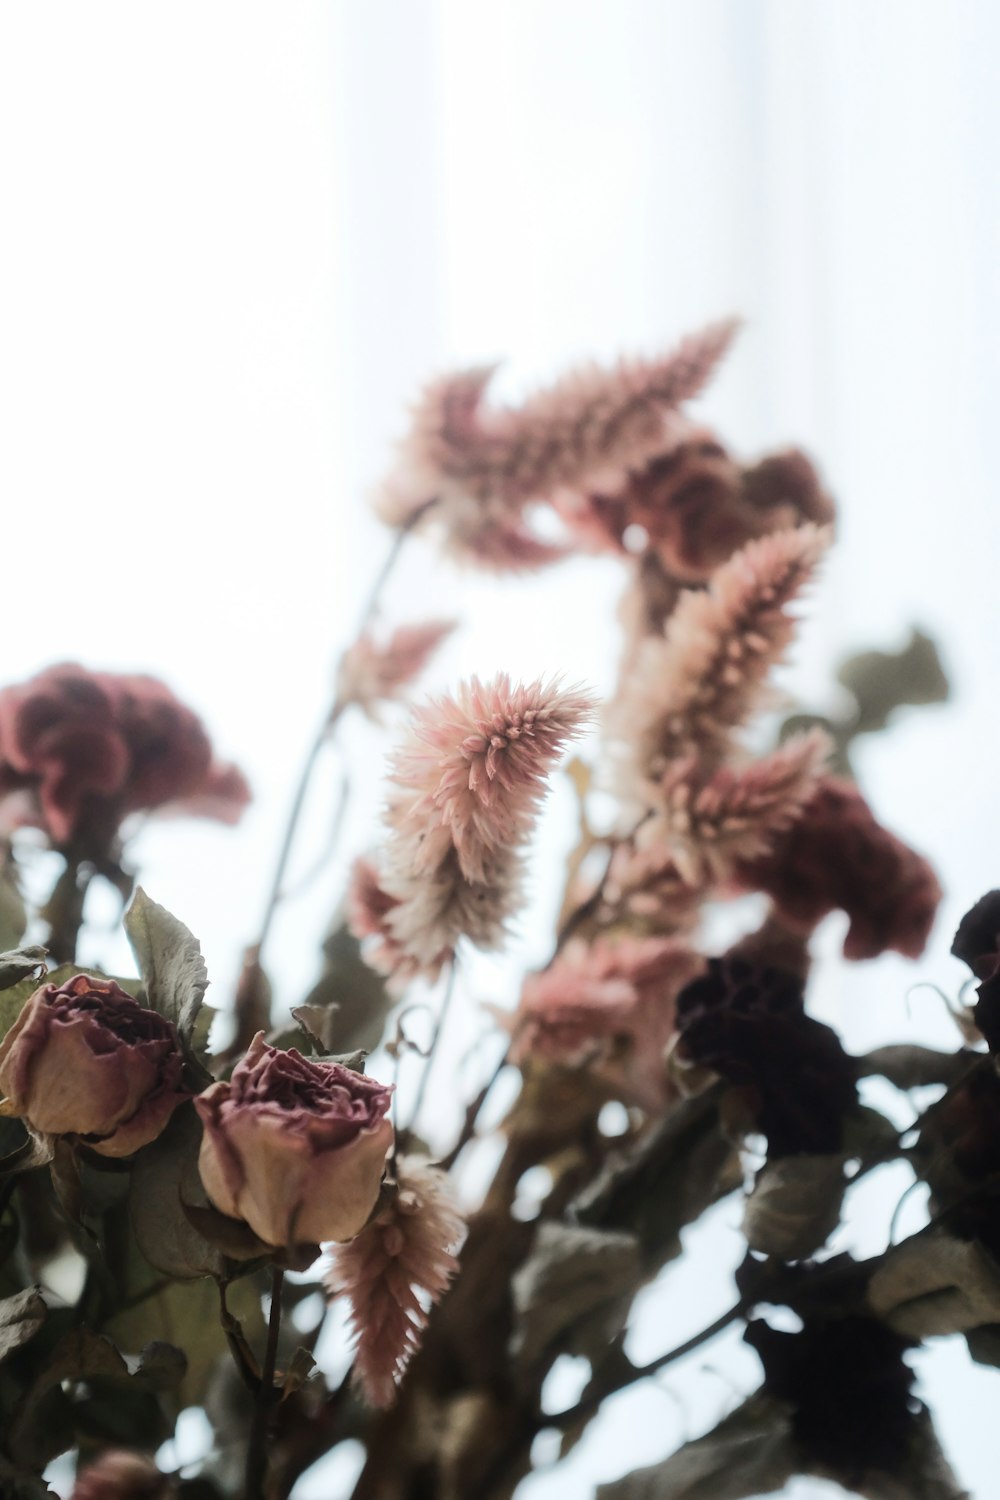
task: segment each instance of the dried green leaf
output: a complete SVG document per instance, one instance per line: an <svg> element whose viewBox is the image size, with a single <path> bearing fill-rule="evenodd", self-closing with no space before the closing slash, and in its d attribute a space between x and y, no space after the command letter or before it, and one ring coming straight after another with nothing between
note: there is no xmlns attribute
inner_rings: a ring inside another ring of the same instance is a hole
<svg viewBox="0 0 1000 1500"><path fill-rule="evenodd" d="M192 1103L177 1108L163 1133L137 1154L130 1177L129 1212L138 1247L150 1265L169 1276L183 1279L203 1276L228 1277L229 1268L225 1254L196 1229L184 1205L210 1208L198 1171L198 1156L203 1130Z"/></svg>
<svg viewBox="0 0 1000 1500"><path fill-rule="evenodd" d="M129 1375L127 1364L111 1340L88 1329L77 1327L66 1333L52 1351L47 1362L22 1397L15 1411L7 1435L7 1451L16 1464L40 1469L51 1459L71 1445L74 1437L74 1416L63 1388L64 1384L98 1379L127 1380Z"/></svg>
<svg viewBox="0 0 1000 1500"><path fill-rule="evenodd" d="M284 1373L281 1392L281 1402L285 1401L303 1386L316 1370L316 1362L311 1352L300 1344L295 1350Z"/></svg>
<svg viewBox="0 0 1000 1500"><path fill-rule="evenodd" d="M182 1039L189 1044L208 983L207 971L198 941L179 920L148 897L139 886L124 919L124 926L144 983L146 1001L150 1006L175 1024Z"/></svg>
<svg viewBox="0 0 1000 1500"><path fill-rule="evenodd" d="M844 1173L845 1156L837 1154L786 1157L766 1164L759 1173L745 1205L743 1231L752 1250L787 1260L803 1259L820 1249L839 1222L842 1202L847 1183Z"/></svg>
<svg viewBox="0 0 1000 1500"><path fill-rule="evenodd" d="M348 1053L358 1050L369 1053L381 1043L387 1017L394 1003L386 988L384 980L367 965L362 957L360 944L344 923L338 921L324 942L325 969L300 1009L308 1012L323 1011L327 1017L323 1022L312 1021L308 1029L319 1028L324 1052Z"/></svg>
<svg viewBox="0 0 1000 1500"><path fill-rule="evenodd" d="M0 1362L5 1359L32 1338L46 1320L48 1309L38 1287L31 1287L0 1301Z"/></svg>
<svg viewBox="0 0 1000 1500"><path fill-rule="evenodd" d="M32 979L37 984L46 969L47 948L35 945L16 949L0 953L0 990L7 990L25 980Z"/></svg>
<svg viewBox="0 0 1000 1500"><path fill-rule="evenodd" d="M899 1334L916 1339L967 1331L1000 1321L1000 1266L978 1242L960 1240L938 1225L929 1226L888 1251L871 1277L867 1294L872 1311Z"/></svg>
<svg viewBox="0 0 1000 1500"><path fill-rule="evenodd" d="M512 1279L514 1322L510 1345L512 1357L524 1367L533 1368L554 1351L576 1353L594 1358L604 1354L619 1328L630 1301L643 1276L639 1243L634 1235L551 1222L541 1224L528 1257Z"/></svg>
<svg viewBox="0 0 1000 1500"><path fill-rule="evenodd" d="M759 1392L718 1424L710 1433L685 1445L665 1461L641 1469L597 1488L597 1500L741 1500L780 1492L799 1469L788 1407Z"/></svg>
<svg viewBox="0 0 1000 1500"><path fill-rule="evenodd" d="M949 685L933 640L918 629L911 627L910 638L904 649L894 653L872 650L851 656L842 663L837 673L837 679L854 697L858 706L855 732L869 732L884 728L891 714L900 707L923 705L947 701L949 694Z"/></svg>

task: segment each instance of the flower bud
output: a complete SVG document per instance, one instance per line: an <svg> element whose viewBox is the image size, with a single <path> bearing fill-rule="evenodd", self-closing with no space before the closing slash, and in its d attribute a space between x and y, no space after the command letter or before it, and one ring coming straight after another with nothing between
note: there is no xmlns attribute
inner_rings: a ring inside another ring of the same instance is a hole
<svg viewBox="0 0 1000 1500"><path fill-rule="evenodd" d="M393 1089L339 1064L311 1062L294 1049L283 1051L268 1045L259 1032L229 1081L214 1084L194 1101L206 1129L198 1162L203 1184L212 1202L222 1213L244 1220L263 1242L275 1246L350 1240L363 1228L375 1205L393 1132L387 1113Z"/></svg>
<svg viewBox="0 0 1000 1500"><path fill-rule="evenodd" d="M97 1153L115 1157L127 1156L160 1135L177 1104L190 1095L182 1086L183 1057L173 1023L139 1004L113 981L79 974L61 986L45 984L30 997L0 1046L0 1091L5 1096L0 1113L22 1117L37 1133L75 1136Z"/></svg>

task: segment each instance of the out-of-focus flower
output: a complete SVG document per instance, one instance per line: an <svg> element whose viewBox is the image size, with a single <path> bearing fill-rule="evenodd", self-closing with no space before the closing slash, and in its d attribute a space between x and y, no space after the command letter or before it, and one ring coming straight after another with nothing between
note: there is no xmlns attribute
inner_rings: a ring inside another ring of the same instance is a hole
<svg viewBox="0 0 1000 1500"><path fill-rule="evenodd" d="M380 869L367 864L352 897L356 936L377 931L383 942L374 957L391 972L407 961L433 975L463 936L479 947L497 947L520 900L524 845L531 833L546 789L546 777L566 745L580 733L593 713L593 702L584 692L541 682L514 686L504 673L485 685L475 678L461 685L456 695L431 701L414 715L406 739L391 761L391 789L386 816L389 835Z"/></svg>
<svg viewBox="0 0 1000 1500"><path fill-rule="evenodd" d="M660 359L623 363L610 371L595 367L570 375L513 409L485 408L483 400L494 366L448 376L429 386L414 410L411 430L399 449L397 464L378 497L377 508L389 525L410 525L431 499L427 518L443 526L451 550L497 566L540 561L547 544L525 527L524 510L529 501L549 498L557 488L615 487L663 447L665 417L701 390L732 340L735 324L725 322L685 340L676 351Z"/></svg>
<svg viewBox="0 0 1000 1500"><path fill-rule="evenodd" d="M427 1320L427 1307L438 1301L458 1267L455 1254L465 1234L465 1222L448 1175L420 1157L397 1158L398 1190L376 1217L350 1244L335 1248L323 1281L330 1296L345 1295L351 1303L351 1320L356 1339L353 1376L368 1405L379 1408L389 1407L395 1399L397 1383L420 1342Z"/></svg>
<svg viewBox="0 0 1000 1500"><path fill-rule="evenodd" d="M259 1032L229 1081L213 1084L194 1101L205 1128L199 1159L200 1176L210 1199L222 1213L244 1220L263 1242L278 1247L351 1239L362 1228L375 1206L393 1130L387 1114L393 1089L341 1065L309 1061L293 1048L285 1052L268 1045Z"/></svg>
<svg viewBox="0 0 1000 1500"><path fill-rule="evenodd" d="M521 1066L537 1060L566 1067L586 1067L614 1096L650 1111L662 1110L672 1097L663 1056L675 1029L675 997L701 969L705 961L680 940L656 939L598 939L590 945L573 942L547 970L528 976L524 983L517 1011L508 1019L513 1035L510 1059Z"/></svg>
<svg viewBox="0 0 1000 1500"><path fill-rule="evenodd" d="M807 932L832 910L843 909L851 919L843 950L847 959L873 958L890 949L916 959L925 947L942 891L928 862L878 823L855 785L824 775L794 825L775 837L770 852L740 864L735 878L742 887L770 894L784 921Z"/></svg>
<svg viewBox="0 0 1000 1500"><path fill-rule="evenodd" d="M423 670L439 646L455 629L456 621L433 620L416 625L403 626L394 631L384 644L378 645L370 633L365 633L343 654L338 671L337 696L341 703L355 703L374 719L381 703L399 697L405 689Z"/></svg>
<svg viewBox="0 0 1000 1500"><path fill-rule="evenodd" d="M992 1053L1000 1052L1000 891L993 890L983 896L962 918L951 947L952 954L963 960L981 981L977 988L978 1000L972 1012L975 1026L985 1039Z"/></svg>
<svg viewBox="0 0 1000 1500"><path fill-rule="evenodd" d="M233 826L239 822L243 813L252 800L252 793L244 773L233 763L213 762L196 792L158 807L157 816L193 816L207 818Z"/></svg>
<svg viewBox="0 0 1000 1500"><path fill-rule="evenodd" d="M22 1117L37 1133L72 1136L99 1154L116 1157L129 1155L159 1136L176 1106L190 1094L182 1085L183 1059L176 1031L170 1020L139 1004L112 981L81 974L61 985L45 984L28 1000L0 1046L0 1090L5 1097L0 1113Z"/></svg>
<svg viewBox="0 0 1000 1500"><path fill-rule="evenodd" d="M95 1461L79 1472L72 1493L71 1500L167 1500L175 1494L175 1489L168 1477L161 1472L151 1458L130 1451L113 1449L105 1452Z"/></svg>
<svg viewBox="0 0 1000 1500"><path fill-rule="evenodd" d="M604 896L609 908L627 914L653 934L664 935L686 932L695 926L706 892L683 877L670 845L664 841L655 819L648 819L629 839L617 845L612 854L604 884Z"/></svg>
<svg viewBox="0 0 1000 1500"><path fill-rule="evenodd" d="M801 979L776 969L761 969L739 958L710 959L705 975L692 981L677 997L678 1052L682 1060L716 1072L737 1088L743 1113L768 1140L769 1155L774 1158L802 1153L832 1153L840 1150L844 1115L857 1100L855 1066L832 1029L805 1014Z"/></svg>
<svg viewBox="0 0 1000 1500"><path fill-rule="evenodd" d="M749 466L740 466L712 433L676 415L666 425L660 451L643 467L630 473L625 484L612 493L561 491L555 495L555 504L575 537L596 550L631 551L629 528L640 528L646 544L672 578L688 584L703 583L735 552L756 538L809 521L824 524L833 519L833 507L807 457L794 449Z"/></svg>
<svg viewBox="0 0 1000 1500"><path fill-rule="evenodd" d="M667 622L664 637L644 639L636 650L634 664L609 715L609 735L620 770L620 791L625 798L656 806L656 786L674 762L694 755L707 775L717 768L730 746L733 733L764 700L767 674L781 659L794 633L794 622L786 608L810 579L828 540L828 533L808 525L754 540L714 572L708 590L685 590Z"/></svg>
<svg viewBox="0 0 1000 1500"><path fill-rule="evenodd" d="M189 811L204 797L203 811L233 823L250 794L236 769L213 764L211 744L199 719L161 683L150 677L90 672L72 663L46 669L28 682L0 690L0 793L8 826L30 824L43 828L57 846L85 840L103 854L126 814L188 801Z"/></svg>

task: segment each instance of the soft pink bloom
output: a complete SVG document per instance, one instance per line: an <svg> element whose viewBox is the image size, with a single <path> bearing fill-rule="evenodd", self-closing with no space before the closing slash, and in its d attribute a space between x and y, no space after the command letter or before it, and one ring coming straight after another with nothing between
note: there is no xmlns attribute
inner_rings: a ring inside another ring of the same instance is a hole
<svg viewBox="0 0 1000 1500"><path fill-rule="evenodd" d="M737 861L754 858L769 851L775 835L794 823L816 786L832 747L828 736L819 729L792 737L775 752L742 765L725 765L706 778L700 776L697 760L675 761L659 787L662 809L655 818L656 832L669 846L679 871L688 883L697 886L726 879Z"/></svg>
<svg viewBox="0 0 1000 1500"><path fill-rule="evenodd" d="M671 846L665 839L654 818L645 822L632 838L617 845L612 854L604 887L604 894L610 910L629 914L635 926L656 936L686 933L696 926L706 892L685 879L679 868Z"/></svg>
<svg viewBox="0 0 1000 1500"><path fill-rule="evenodd" d="M663 1110L672 1096L663 1058L675 1028L674 1000L681 989L701 971L704 960L684 943L670 938L624 939L617 941L597 939L589 946L574 942L547 970L528 976L524 983L518 1010L509 1020L513 1035L511 1060L523 1065L534 1059L567 1067L586 1067L616 1097L651 1111Z"/></svg>
<svg viewBox="0 0 1000 1500"><path fill-rule="evenodd" d="M190 1094L182 1085L183 1058L174 1024L151 1009L140 1005L113 981L80 974L60 986L45 984L28 1000L0 1045L0 1093L5 1096L0 1113L19 1116L40 1134L72 1135L99 1154L115 1157L128 1156L160 1135L175 1108Z"/></svg>
<svg viewBox="0 0 1000 1500"><path fill-rule="evenodd" d="M212 816L219 807L218 781L223 769L213 762L211 744L199 718L164 685L152 677L91 672L75 664L65 664L47 669L29 681L0 690L0 789L7 826L38 825L59 845L82 841L93 855L103 858L125 815L203 797ZM249 794L243 781L237 794L232 778L240 773L224 767L229 782L222 805L226 821L234 821Z"/></svg>
<svg viewBox="0 0 1000 1500"><path fill-rule="evenodd" d="M458 1267L455 1254L465 1234L465 1222L449 1177L424 1159L404 1156L397 1159L398 1191L373 1221L351 1243L335 1248L323 1281L330 1296L346 1295L351 1305L351 1321L356 1338L353 1376L367 1404L380 1409L393 1404L398 1382L418 1345L428 1320L427 1308L439 1300Z"/></svg>
<svg viewBox="0 0 1000 1500"><path fill-rule="evenodd" d="M611 370L593 367L568 376L512 409L485 407L484 397L494 366L448 376L428 387L415 410L410 433L400 446L397 466L384 487L377 505L384 519L396 527L408 524L429 499L436 502L428 517L443 525L451 547L484 557L483 535L498 527L500 534L521 528L524 507L529 501L549 498L558 487L620 486L629 472L661 449L665 417L701 390L732 340L735 323L718 324L684 341L677 350L656 360L624 362Z"/></svg>
<svg viewBox="0 0 1000 1500"><path fill-rule="evenodd" d="M365 866L353 900L358 936L376 931L383 941L382 958L392 962L404 955L424 971L433 974L463 936L479 947L497 947L521 898L524 846L531 835L546 789L546 779L567 744L579 734L593 714L594 703L584 692L538 681L516 687L504 673L486 685L475 678L461 685L455 695L433 700L414 714L406 739L390 761L391 790L386 815L389 833L380 867Z"/></svg>
<svg viewBox="0 0 1000 1500"><path fill-rule="evenodd" d="M161 1472L151 1458L127 1450L112 1449L104 1452L98 1459L79 1471L70 1500L168 1500L175 1492L175 1487L168 1477Z"/></svg>
<svg viewBox="0 0 1000 1500"><path fill-rule="evenodd" d="M784 923L806 934L831 911L841 909L851 918L843 952L848 959L868 959L892 949L912 959L920 956L925 946L942 892L929 862L878 823L862 795L853 784L828 775L822 778L795 823L775 838L770 852L741 863L735 877L743 888L769 893Z"/></svg>
<svg viewBox="0 0 1000 1500"><path fill-rule="evenodd" d="M194 1101L205 1128L199 1160L200 1175L208 1196L222 1213L244 1220L264 1243L279 1246L347 1240L360 1231L374 1208L394 1130L387 1116L393 1089L339 1064L309 1061L294 1049L283 1051L268 1045L259 1032L228 1082L214 1083Z"/></svg>
<svg viewBox="0 0 1000 1500"><path fill-rule="evenodd" d="M686 590L667 621L664 637L643 640L612 712L610 733L621 771L620 793L645 805L657 805L656 787L674 762L695 755L707 772L723 761L734 732L763 701L768 673L781 660L795 630L787 606L808 582L829 539L829 532L807 525L750 542L713 574L708 590Z"/></svg>
<svg viewBox="0 0 1000 1500"><path fill-rule="evenodd" d="M383 644L377 643L372 635L366 632L343 654L338 671L337 694L341 703L356 703L374 718L379 704L399 696L422 672L440 645L456 629L456 621L432 620L420 624L398 627Z"/></svg>

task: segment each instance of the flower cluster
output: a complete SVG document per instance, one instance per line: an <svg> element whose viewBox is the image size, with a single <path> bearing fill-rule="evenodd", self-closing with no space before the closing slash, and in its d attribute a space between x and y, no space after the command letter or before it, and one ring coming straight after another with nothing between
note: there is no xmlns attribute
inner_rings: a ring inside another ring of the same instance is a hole
<svg viewBox="0 0 1000 1500"><path fill-rule="evenodd" d="M249 800L247 783L234 766L214 761L210 741L199 719L163 684L152 677L90 672L76 664L51 667L26 682L0 690L0 821L9 830L22 824L41 827L55 845L85 844L87 854L104 854L126 814L151 809L190 811L235 823Z"/></svg>

